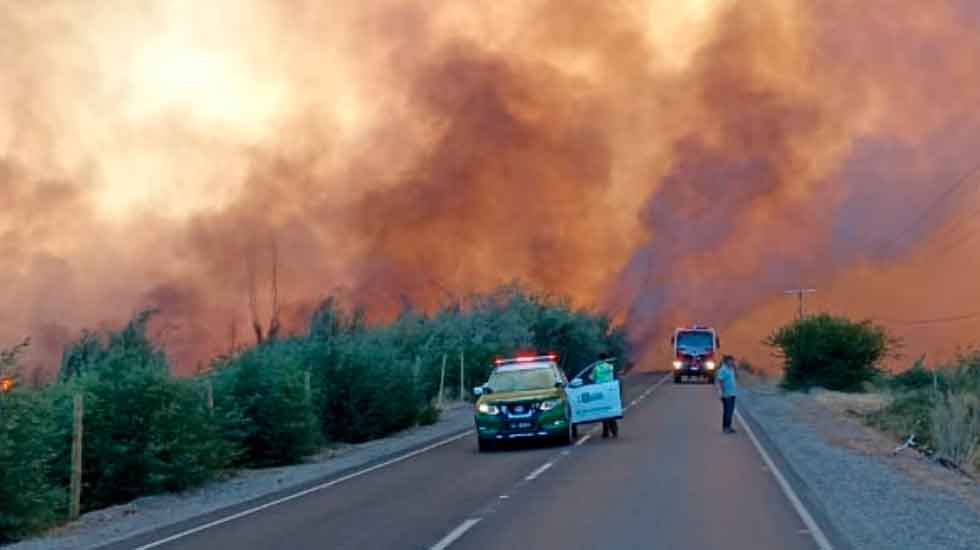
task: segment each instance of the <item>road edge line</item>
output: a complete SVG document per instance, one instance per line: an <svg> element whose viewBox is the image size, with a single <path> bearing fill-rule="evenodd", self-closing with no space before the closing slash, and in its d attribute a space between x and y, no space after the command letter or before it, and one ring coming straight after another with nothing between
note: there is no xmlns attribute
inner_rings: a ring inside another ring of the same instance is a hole
<svg viewBox="0 0 980 550"><path fill-rule="evenodd" d="M762 445L747 421L743 417L740 411L736 411L735 415L749 436L754 446L775 478L782 491L806 526L820 550L834 550L824 532L770 456Z"/></svg>
<svg viewBox="0 0 980 550"><path fill-rule="evenodd" d="M266 509L285 503L331 487L394 464L398 463L459 440L472 434L474 429L467 430L423 447L395 457L380 463L353 472L331 480L253 507L171 535L135 548L132 550L149 550L186 537L253 514Z"/></svg>

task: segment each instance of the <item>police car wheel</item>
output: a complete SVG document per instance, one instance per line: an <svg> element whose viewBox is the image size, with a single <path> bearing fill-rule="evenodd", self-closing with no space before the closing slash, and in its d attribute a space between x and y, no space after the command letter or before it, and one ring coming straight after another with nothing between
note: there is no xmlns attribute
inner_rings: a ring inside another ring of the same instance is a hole
<svg viewBox="0 0 980 550"><path fill-rule="evenodd" d="M493 442L482 438L478 438L478 452L487 452L493 450Z"/></svg>
<svg viewBox="0 0 980 550"><path fill-rule="evenodd" d="M558 436L558 443L561 445L569 445L574 442L575 438L575 433L574 426L570 425L566 431L562 434Z"/></svg>

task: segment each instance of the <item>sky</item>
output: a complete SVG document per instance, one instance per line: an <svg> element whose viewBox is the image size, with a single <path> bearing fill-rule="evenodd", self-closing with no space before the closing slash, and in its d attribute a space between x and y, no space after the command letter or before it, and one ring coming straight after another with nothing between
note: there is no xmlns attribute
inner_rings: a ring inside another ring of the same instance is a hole
<svg viewBox="0 0 980 550"><path fill-rule="evenodd" d="M657 364L672 326L697 322L720 327L732 352L768 362L759 340L796 314L796 301L782 291L802 286L819 289L807 298L810 310L879 320L905 340L904 355L942 360L977 341L980 288L975 283L980 254L979 95L980 11L971 0L912 2L829 0L658 0L334 1L0 0L0 300L0 346L32 336L31 360L49 366L80 330L116 327L147 306L162 310L154 331L183 372L236 343L249 342L252 316L266 322L278 308L287 331L301 330L312 305L328 294L365 305L377 320L392 314L406 298L423 309L515 279L623 320L646 363Z"/></svg>

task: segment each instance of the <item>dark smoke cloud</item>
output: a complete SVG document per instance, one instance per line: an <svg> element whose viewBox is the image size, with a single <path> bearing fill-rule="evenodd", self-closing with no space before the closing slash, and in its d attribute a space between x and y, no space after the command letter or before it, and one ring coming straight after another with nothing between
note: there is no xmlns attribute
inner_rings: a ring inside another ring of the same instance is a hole
<svg viewBox="0 0 980 550"><path fill-rule="evenodd" d="M929 293L910 292L930 275L916 266L926 248L942 246L965 227L955 207L906 229L966 161L979 136L976 13L970 2L905 3L826 1L583 2L411 3L391 0L366 3L239 3L235 10L180 2L108 3L85 18L72 3L53 3L45 9L18 3L0 6L3 53L0 100L0 249L9 268L0 278L2 342L35 333L37 358L50 363L81 327L112 326L143 306L162 309L154 328L184 373L209 356L250 340L253 314L267 328L276 308L287 332L301 329L313 303L329 293L366 306L374 319L392 314L406 299L424 308L516 278L626 319L638 344L653 353L667 328L695 320L725 327L744 351L792 311L780 292L791 285L819 285L828 298L818 306L859 315L914 316ZM971 336L961 329L913 337L922 349L944 349ZM951 273L943 283L962 301L977 297L963 274ZM906 230L897 244L883 248L881 241ZM883 287L915 297L896 301ZM59 47L48 39L58 30L65 39Z"/></svg>

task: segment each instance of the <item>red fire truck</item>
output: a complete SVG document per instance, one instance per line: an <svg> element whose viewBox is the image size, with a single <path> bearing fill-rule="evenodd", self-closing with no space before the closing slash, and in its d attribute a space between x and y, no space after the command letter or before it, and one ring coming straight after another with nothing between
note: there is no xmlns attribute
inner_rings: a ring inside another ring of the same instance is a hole
<svg viewBox="0 0 980 550"><path fill-rule="evenodd" d="M720 348L720 340L714 328L698 325L686 328L677 328L672 336L671 341L673 356L672 364L675 383L681 383L686 378L697 378L713 384L718 360L716 354Z"/></svg>

